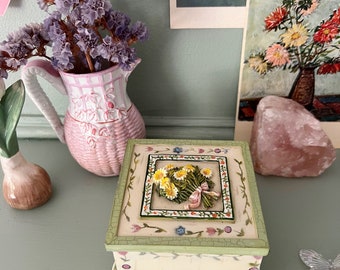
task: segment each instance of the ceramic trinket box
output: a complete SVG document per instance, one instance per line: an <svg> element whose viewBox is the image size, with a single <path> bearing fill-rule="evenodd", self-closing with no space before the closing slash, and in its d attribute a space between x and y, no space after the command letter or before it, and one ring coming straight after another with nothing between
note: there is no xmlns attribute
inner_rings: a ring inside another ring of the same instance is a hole
<svg viewBox="0 0 340 270"><path fill-rule="evenodd" d="M260 268L262 258L268 254L269 247L248 144L244 142L225 141L156 140L141 139L128 141L123 166L117 187L105 244L107 251L113 252L114 260L113 270L127 269L140 270L178 270L195 269L199 270L214 269L255 270Z"/></svg>

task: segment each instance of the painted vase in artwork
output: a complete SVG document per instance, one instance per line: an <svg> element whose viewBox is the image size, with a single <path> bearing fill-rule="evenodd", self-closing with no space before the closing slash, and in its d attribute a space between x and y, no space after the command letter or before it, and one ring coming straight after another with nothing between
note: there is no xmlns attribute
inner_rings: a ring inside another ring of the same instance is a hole
<svg viewBox="0 0 340 270"><path fill-rule="evenodd" d="M312 109L313 105L314 96L315 88L315 71L316 67L308 67L304 68L301 68L293 84L290 92L288 97L302 105L306 108L308 109Z"/></svg>

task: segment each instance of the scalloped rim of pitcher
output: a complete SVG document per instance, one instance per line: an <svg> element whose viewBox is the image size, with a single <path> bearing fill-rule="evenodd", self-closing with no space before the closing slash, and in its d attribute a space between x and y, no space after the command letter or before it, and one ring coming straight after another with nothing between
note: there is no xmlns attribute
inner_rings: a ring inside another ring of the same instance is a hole
<svg viewBox="0 0 340 270"><path fill-rule="evenodd" d="M114 70L116 70L120 68L118 64L116 64L106 69L100 71L88 73L79 73L65 72L61 70L58 70L59 73L67 76L76 77L83 76L87 76L90 74L97 75L99 76L104 73L110 72ZM132 72L137 65L141 62L141 58L137 58L135 62L134 62L132 67L128 70L125 71L127 72Z"/></svg>

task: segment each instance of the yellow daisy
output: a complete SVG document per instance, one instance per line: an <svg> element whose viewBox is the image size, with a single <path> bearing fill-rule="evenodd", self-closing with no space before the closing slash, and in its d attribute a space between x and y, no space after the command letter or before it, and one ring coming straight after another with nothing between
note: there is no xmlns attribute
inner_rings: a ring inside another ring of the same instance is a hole
<svg viewBox="0 0 340 270"><path fill-rule="evenodd" d="M161 168L161 169L156 170L156 171L153 176L153 178L152 178L155 183L159 183L163 178L167 176L167 172L166 170Z"/></svg>
<svg viewBox="0 0 340 270"><path fill-rule="evenodd" d="M167 187L170 183L170 179L167 177L163 177L165 178L161 179L159 183L160 183L160 188L162 189L166 189Z"/></svg>
<svg viewBox="0 0 340 270"><path fill-rule="evenodd" d="M285 47L298 47L302 45L307 42L308 37L308 33L306 28L301 24L295 24L291 27L293 28L288 29L285 33L281 35L282 41L285 45Z"/></svg>
<svg viewBox="0 0 340 270"><path fill-rule="evenodd" d="M188 172L192 172L196 169L195 168L193 165L189 164L184 166L183 165L183 170L184 170Z"/></svg>
<svg viewBox="0 0 340 270"><path fill-rule="evenodd" d="M183 180L187 175L187 171L183 169L181 169L174 173L174 177L178 180Z"/></svg>
<svg viewBox="0 0 340 270"><path fill-rule="evenodd" d="M164 167L166 171L167 170L170 170L174 168L174 165L172 164L168 164Z"/></svg>
<svg viewBox="0 0 340 270"><path fill-rule="evenodd" d="M212 170L209 168L204 168L200 170L200 173L207 178L210 178L212 175Z"/></svg>
<svg viewBox="0 0 340 270"><path fill-rule="evenodd" d="M169 183L166 188L165 190L166 198L172 200L176 198L178 194L178 190L174 184L173 183Z"/></svg>

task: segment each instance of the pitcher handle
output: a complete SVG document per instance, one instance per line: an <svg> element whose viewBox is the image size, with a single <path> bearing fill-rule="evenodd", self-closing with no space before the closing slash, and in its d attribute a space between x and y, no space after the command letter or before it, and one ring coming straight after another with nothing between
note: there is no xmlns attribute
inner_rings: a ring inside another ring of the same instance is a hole
<svg viewBox="0 0 340 270"><path fill-rule="evenodd" d="M63 124L58 115L55 108L52 104L50 100L44 91L41 87L38 81L37 76L41 77L47 81L61 93L66 95L67 93L61 78L58 72L54 69L49 61L37 59L38 60L33 60L23 67L22 74L21 76L25 86L27 94L42 113L47 120L55 131L58 138L62 143L65 143L64 130Z"/></svg>

